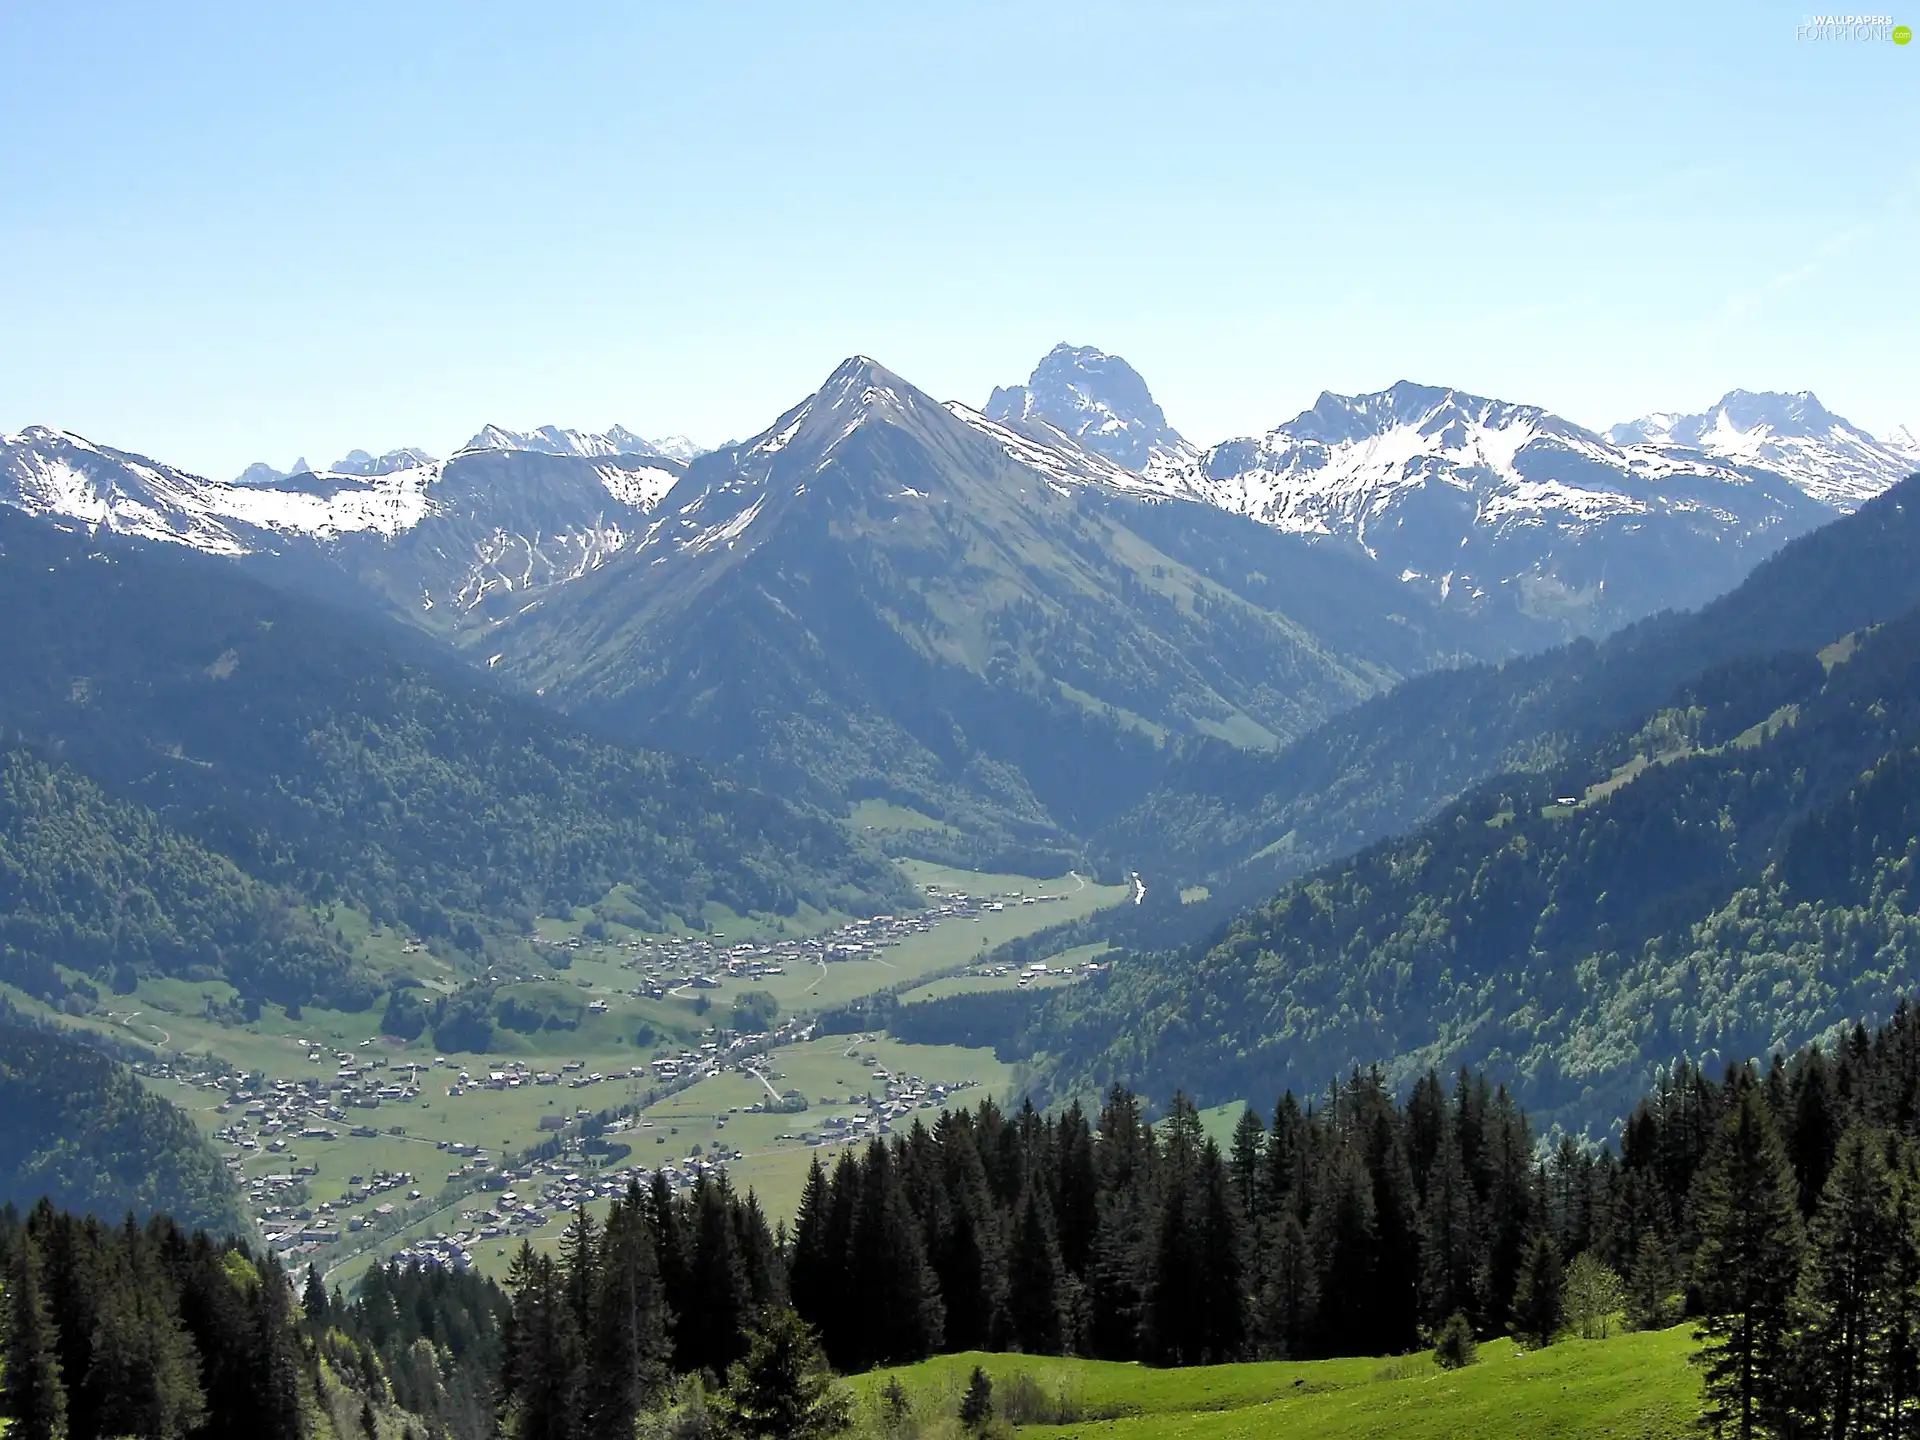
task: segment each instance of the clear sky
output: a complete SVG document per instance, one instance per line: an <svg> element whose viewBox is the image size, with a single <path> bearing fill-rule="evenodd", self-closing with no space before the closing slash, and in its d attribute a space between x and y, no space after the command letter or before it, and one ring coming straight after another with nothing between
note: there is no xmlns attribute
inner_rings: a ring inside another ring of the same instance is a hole
<svg viewBox="0 0 1920 1440"><path fill-rule="evenodd" d="M870 353L936 395L979 403L1062 339L1118 351L1140 368L1176 425L1201 443L1269 428L1329 390L1374 390L1404 376L1542 404L1596 427L1655 408L1702 408L1728 387L1807 389L1869 429L1920 419L1920 45L1799 41L1805 13L1776 4L1297 5L1103 0L679 3L94 3L90 0L0 0L0 430L46 422L212 474L414 443L443 454L487 421L685 433L712 444L758 430L850 353Z"/></svg>

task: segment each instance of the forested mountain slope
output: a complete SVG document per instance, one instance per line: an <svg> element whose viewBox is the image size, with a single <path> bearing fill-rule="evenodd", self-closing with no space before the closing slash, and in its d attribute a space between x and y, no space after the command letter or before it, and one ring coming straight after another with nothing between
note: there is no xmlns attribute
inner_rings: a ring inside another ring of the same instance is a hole
<svg viewBox="0 0 1920 1440"><path fill-rule="evenodd" d="M1504 775L1480 785L1413 832L1290 884L1207 947L1123 959L1107 984L1063 994L1045 1015L1035 1042L1055 1054L1057 1090L1119 1077L1159 1091L1181 1084L1209 1102L1277 1091L1386 1056L1392 1077L1470 1062L1522 1083L1535 1110L1578 1126L1600 1120L1674 1055L1741 1057L1804 1041L1837 1024L1884 1011L1920 968L1920 896L1913 874L1920 829L1920 609L1840 640L1865 609L1861 584L1876 559L1893 564L1912 499L1896 492L1848 546L1840 526L1746 593L1746 643L1787 642L1776 653L1715 665L1668 689L1663 704L1534 772ZM1794 565L1846 560L1846 583L1786 589ZM1702 614L1694 637L1734 645L1732 605ZM1584 704L1596 718L1633 692L1600 673ZM1662 651L1646 648L1636 684L1661 679Z"/></svg>
<svg viewBox="0 0 1920 1440"><path fill-rule="evenodd" d="M140 973L188 976L221 975L246 994L295 1006L317 998L339 1008L361 1008L381 989L378 980L316 918L300 896L255 878L207 846L172 829L142 805L112 799L90 780L28 748L0 746L0 980L59 1006L71 988L60 966L129 992Z"/></svg>
<svg viewBox="0 0 1920 1440"><path fill-rule="evenodd" d="M719 901L739 911L790 913L801 903L871 912L911 902L895 869L856 847L836 822L713 776L693 761L607 743L382 623L359 621L267 589L216 560L90 541L6 510L0 514L0 732L63 767L60 779L18 779L4 839L33 906L12 921L43 937L42 958L112 967L139 954L60 938L62 907L115 873L112 849L156 849L157 863L191 865L232 894L223 923L239 924L242 904L273 909L271 886L311 904L340 900L422 935L449 935L470 951L527 927L542 909L597 901L619 884L654 922ZM69 787L67 830L48 832L34 786ZM168 922L194 935L213 922L206 907ZM219 855L264 887L251 889L206 860ZM78 771L123 805L106 805L67 774ZM189 842L160 844L157 825ZM272 968L248 941L249 963Z"/></svg>
<svg viewBox="0 0 1920 1440"><path fill-rule="evenodd" d="M1290 877L1419 823L1473 784L1504 770L1548 768L1658 705L1687 677L1738 657L1817 648L1838 635L1888 619L1920 601L1920 483L1910 480L1764 560L1739 587L1695 612L1654 616L1599 642L1584 640L1497 666L1473 665L1416 678L1335 718L1276 754L1255 754L1194 742L1171 754L1150 795L1096 838L1096 851L1112 866L1138 866L1165 878L1159 897L1201 880L1240 893Z"/></svg>
<svg viewBox="0 0 1920 1440"><path fill-rule="evenodd" d="M0 1144L0 1200L26 1209L45 1196L56 1206L117 1223L131 1210L143 1219L156 1211L220 1234L239 1233L245 1228L232 1182L216 1154L182 1111L146 1091L128 1069L79 1039L22 1024L16 1014L0 1006Z"/></svg>

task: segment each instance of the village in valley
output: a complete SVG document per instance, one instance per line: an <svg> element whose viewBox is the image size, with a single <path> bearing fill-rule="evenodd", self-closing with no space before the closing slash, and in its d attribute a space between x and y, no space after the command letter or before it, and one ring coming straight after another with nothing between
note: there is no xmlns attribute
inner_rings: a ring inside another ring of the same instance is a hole
<svg viewBox="0 0 1920 1440"><path fill-rule="evenodd" d="M948 871L924 885L924 909L848 921L811 935L579 933L534 936L548 968L488 975L504 994L570 995L557 1023L525 1036L501 1030L488 1053L435 1053L430 1035L413 1042L332 1024L244 1049L273 1062L226 1060L216 1034L203 1052L136 1066L148 1083L187 1106L228 1159L262 1240L293 1267L315 1266L337 1284L377 1258L498 1270L520 1237L551 1245L571 1212L662 1179L679 1190L722 1168L736 1189L758 1188L771 1212L790 1211L812 1158L933 1120L945 1106L1006 1097L1014 1072L987 1051L905 1044L880 1033L825 1033L822 1016L886 990L914 1000L962 990L1070 983L1102 968L1092 952L1072 951L1018 964L995 957L996 947L1125 896L1125 887L1095 887L1077 875L1045 883Z"/></svg>

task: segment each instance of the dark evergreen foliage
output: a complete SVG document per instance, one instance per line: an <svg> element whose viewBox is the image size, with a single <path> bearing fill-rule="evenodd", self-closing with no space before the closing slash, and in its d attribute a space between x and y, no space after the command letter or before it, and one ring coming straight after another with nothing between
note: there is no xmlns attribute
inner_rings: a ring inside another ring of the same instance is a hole
<svg viewBox="0 0 1920 1440"><path fill-rule="evenodd" d="M60 1208L106 1215L160 1211L224 1235L244 1229L234 1186L216 1154L184 1113L143 1088L130 1071L90 1045L56 1030L27 1027L0 1001L0 1144L0 1200L28 1205L45 1196Z"/></svg>
<svg viewBox="0 0 1920 1440"><path fill-rule="evenodd" d="M303 1348L294 1324L291 1287L277 1262L234 1239L216 1243L203 1232L186 1233L162 1215L141 1226L130 1216L118 1227L58 1210L43 1200L22 1220L10 1209L0 1224L8 1280L4 1409L22 1440L102 1440L109 1436L137 1435L169 1440L303 1440L316 1386L315 1356Z"/></svg>

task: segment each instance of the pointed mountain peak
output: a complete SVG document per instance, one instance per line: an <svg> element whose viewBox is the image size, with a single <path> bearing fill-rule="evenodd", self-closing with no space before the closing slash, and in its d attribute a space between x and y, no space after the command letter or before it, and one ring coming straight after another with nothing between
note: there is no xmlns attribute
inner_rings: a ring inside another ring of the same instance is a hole
<svg viewBox="0 0 1920 1440"><path fill-rule="evenodd" d="M1125 359L1090 346L1075 346L1062 342L1041 359L1025 385L995 387L982 413L995 422L1044 421L1099 455L1133 470L1144 471L1159 457L1193 453L1185 440L1170 426L1141 375Z"/></svg>
<svg viewBox="0 0 1920 1440"><path fill-rule="evenodd" d="M844 359L828 377L814 397L815 401L831 406L842 406L850 400L862 406L885 402L907 405L924 398L916 388L876 360L861 354Z"/></svg>

